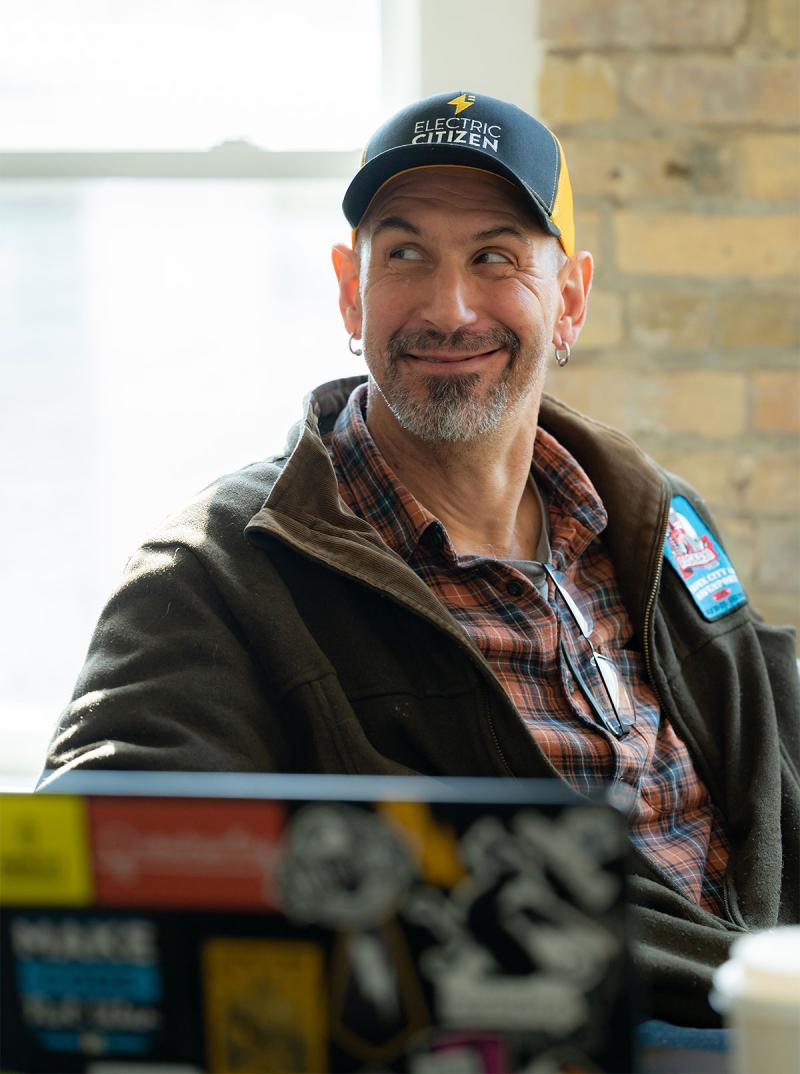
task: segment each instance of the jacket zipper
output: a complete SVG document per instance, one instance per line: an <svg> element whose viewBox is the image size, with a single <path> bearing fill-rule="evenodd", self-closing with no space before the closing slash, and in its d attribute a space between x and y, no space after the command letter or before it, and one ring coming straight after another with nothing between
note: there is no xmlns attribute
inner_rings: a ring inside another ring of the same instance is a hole
<svg viewBox="0 0 800 1074"><path fill-rule="evenodd" d="M500 759L509 776L514 777L514 772L508 763L504 754L497 735L490 706L486 704L486 717L491 736ZM502 689L497 679L493 676L499 688Z"/></svg>
<svg viewBox="0 0 800 1074"><path fill-rule="evenodd" d="M650 647L650 638L653 612L661 581L664 557L663 550L669 523L669 508L665 513L660 532L660 537L658 545L659 552L656 571L646 605L643 626L643 651L646 673L661 708L663 708L662 700L658 693L654 678Z"/></svg>
<svg viewBox="0 0 800 1074"><path fill-rule="evenodd" d="M646 606L643 624L643 650L645 667L652 690L658 701L660 710L664 711L663 699L660 695L654 678L650 648L651 621L663 571L664 556L663 551L669 523L669 510L667 510L661 530L660 536L658 564ZM721 887L721 898L730 922L744 928L745 924L737 910L733 906L734 894L731 887L732 882L730 868L726 868ZM662 877L669 880L662 872Z"/></svg>

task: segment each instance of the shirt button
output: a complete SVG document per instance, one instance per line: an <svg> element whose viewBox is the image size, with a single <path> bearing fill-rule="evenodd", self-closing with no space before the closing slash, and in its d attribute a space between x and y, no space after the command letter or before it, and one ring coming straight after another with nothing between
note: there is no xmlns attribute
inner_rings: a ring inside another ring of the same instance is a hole
<svg viewBox="0 0 800 1074"><path fill-rule="evenodd" d="M507 583L506 588L508 594L514 597L518 597L523 594L524 590L523 584L516 580L511 580Z"/></svg>

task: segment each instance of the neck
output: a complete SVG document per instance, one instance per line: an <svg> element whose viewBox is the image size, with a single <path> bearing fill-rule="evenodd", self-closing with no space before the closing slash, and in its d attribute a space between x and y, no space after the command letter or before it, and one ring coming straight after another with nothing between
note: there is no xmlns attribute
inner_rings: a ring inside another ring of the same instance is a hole
<svg viewBox="0 0 800 1074"><path fill-rule="evenodd" d="M533 452L541 392L525 401L513 418L485 436L463 443L428 443L402 429L374 384L370 381L367 408L367 426L376 445L396 475L413 496L442 522L458 555L477 555L500 559L534 559L542 525L537 499L528 482Z"/></svg>

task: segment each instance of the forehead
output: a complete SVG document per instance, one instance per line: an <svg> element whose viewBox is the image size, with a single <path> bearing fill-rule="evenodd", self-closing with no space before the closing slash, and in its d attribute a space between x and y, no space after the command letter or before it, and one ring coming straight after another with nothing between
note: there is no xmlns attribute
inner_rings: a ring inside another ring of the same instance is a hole
<svg viewBox="0 0 800 1074"><path fill-rule="evenodd" d="M393 213L424 215L435 221L436 217L462 217L466 214L496 216L538 234L544 234L534 218L521 191L513 184L499 176L472 167L444 166L431 166L412 169L392 178L375 195L360 226L368 228L379 219Z"/></svg>

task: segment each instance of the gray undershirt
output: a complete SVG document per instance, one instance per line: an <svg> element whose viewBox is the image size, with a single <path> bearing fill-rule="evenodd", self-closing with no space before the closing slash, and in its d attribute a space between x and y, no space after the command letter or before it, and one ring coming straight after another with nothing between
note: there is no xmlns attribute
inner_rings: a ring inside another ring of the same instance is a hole
<svg viewBox="0 0 800 1074"><path fill-rule="evenodd" d="M547 600L547 577L542 563L549 562L551 554L549 514L546 503L532 474L529 481L536 497L542 522L539 539L533 560L501 560L526 576L543 598Z"/></svg>

